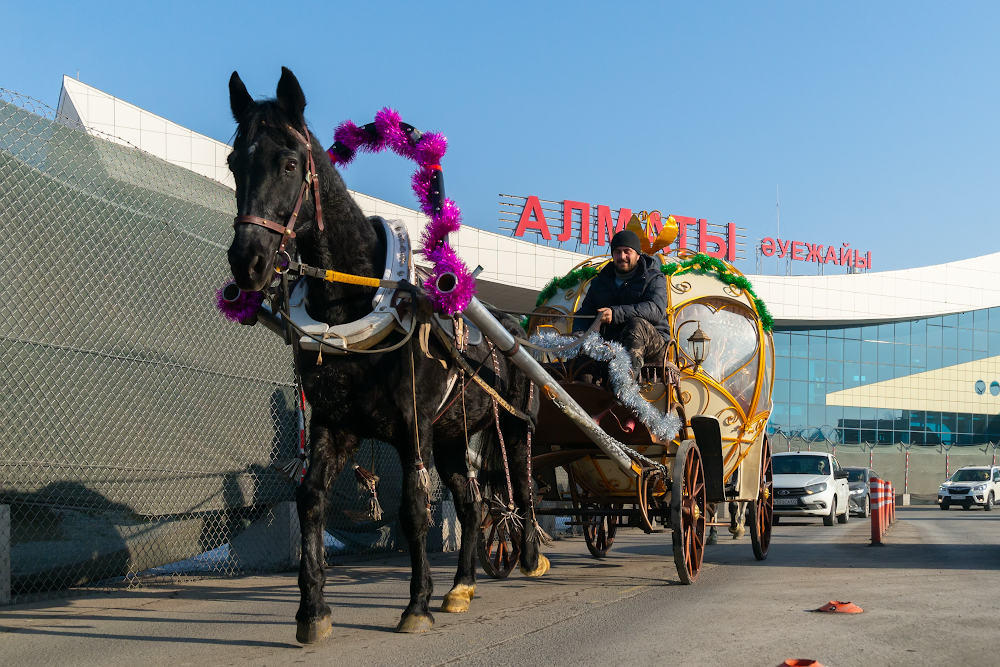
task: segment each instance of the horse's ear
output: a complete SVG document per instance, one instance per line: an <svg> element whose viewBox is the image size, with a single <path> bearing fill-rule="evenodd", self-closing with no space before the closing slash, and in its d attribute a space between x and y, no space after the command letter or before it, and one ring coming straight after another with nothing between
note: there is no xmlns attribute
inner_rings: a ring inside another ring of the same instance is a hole
<svg viewBox="0 0 1000 667"><path fill-rule="evenodd" d="M235 70L230 78L229 85L231 110L235 120L239 123L249 109L255 106L255 102L248 92L244 84Z"/></svg>
<svg viewBox="0 0 1000 667"><path fill-rule="evenodd" d="M304 120L304 109L306 105L304 94L297 79L289 69L282 67L282 73L277 86L276 99L283 110L292 121L298 123Z"/></svg>

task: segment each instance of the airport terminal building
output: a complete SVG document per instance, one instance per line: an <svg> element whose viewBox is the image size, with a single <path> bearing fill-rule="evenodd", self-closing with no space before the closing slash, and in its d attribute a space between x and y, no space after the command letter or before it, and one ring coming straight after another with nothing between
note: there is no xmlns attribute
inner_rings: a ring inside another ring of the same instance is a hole
<svg viewBox="0 0 1000 667"><path fill-rule="evenodd" d="M820 272L833 264L845 272L829 275L748 275L773 316L776 365L770 431L787 436L836 444L935 445L980 445L1000 442L1000 253L937 265L897 271L874 272L870 254L765 238L755 243L754 252L816 263ZM571 201L559 202L503 196L500 205L513 212L505 219L520 223L511 236L464 226L452 243L469 266L483 266L478 283L481 297L505 308L533 309L537 292L554 276L563 275L593 254L606 252L603 235L630 211ZM233 187L225 161L229 147L66 76L60 96L58 113L92 132L130 145ZM732 226L709 226L702 220L677 216L689 233L686 248L715 249L721 256L736 257L736 248L749 246ZM417 238L425 220L420 212L355 192L363 211L405 221L413 238ZM526 227L540 242L524 239Z"/></svg>

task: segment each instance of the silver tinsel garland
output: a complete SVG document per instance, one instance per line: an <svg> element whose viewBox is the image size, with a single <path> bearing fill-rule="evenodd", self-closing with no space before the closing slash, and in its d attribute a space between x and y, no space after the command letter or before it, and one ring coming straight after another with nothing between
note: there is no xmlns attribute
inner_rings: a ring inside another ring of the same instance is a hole
<svg viewBox="0 0 1000 667"><path fill-rule="evenodd" d="M529 338L532 344L547 348L558 347L576 341L580 341L579 345L557 353L550 353L550 356L563 360L569 360L582 353L595 360L608 363L608 378L613 392L619 403L630 409L645 426L661 441L671 440L676 436L681 426L679 418L674 412L662 413L658 410L641 395L638 385L633 378L630 356L620 343L603 339L596 331L581 339L575 337L559 334L553 331L536 332Z"/></svg>

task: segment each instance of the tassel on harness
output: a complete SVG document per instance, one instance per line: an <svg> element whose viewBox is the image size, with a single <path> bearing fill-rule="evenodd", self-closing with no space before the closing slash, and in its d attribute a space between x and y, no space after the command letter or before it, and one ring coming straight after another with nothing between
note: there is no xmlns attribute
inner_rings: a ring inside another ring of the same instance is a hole
<svg viewBox="0 0 1000 667"><path fill-rule="evenodd" d="M373 521L381 521L383 512L378 499L377 492L377 486L380 478L373 473L354 463L353 467L355 478L358 485L359 492L370 494L369 503L369 513Z"/></svg>
<svg viewBox="0 0 1000 667"><path fill-rule="evenodd" d="M274 468L289 481L297 485L301 484L307 469L306 438L304 419L305 397L300 381L296 378L297 412L297 417L299 432L299 444L296 456L273 464Z"/></svg>
<svg viewBox="0 0 1000 667"><path fill-rule="evenodd" d="M417 476L417 488L426 494L427 502L426 506L429 526L434 526L430 501L431 493L431 482L429 473L424 465L420 451L419 420L416 402L415 369L415 364L412 345L411 344L410 349L411 373L411 391L413 399L413 418L414 436L416 455L415 465Z"/></svg>

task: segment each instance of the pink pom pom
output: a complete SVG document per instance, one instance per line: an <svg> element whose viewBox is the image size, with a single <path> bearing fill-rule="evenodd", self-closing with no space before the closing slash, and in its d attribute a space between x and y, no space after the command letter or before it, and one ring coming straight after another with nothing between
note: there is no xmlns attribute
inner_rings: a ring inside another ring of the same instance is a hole
<svg viewBox="0 0 1000 667"><path fill-rule="evenodd" d="M413 150L408 137L401 127L401 116L394 110L386 106L376 114L375 121L376 128L381 136L386 147L403 157L413 159Z"/></svg>
<svg viewBox="0 0 1000 667"><path fill-rule="evenodd" d="M430 277L424 284L430 299L436 308L450 314L462 311L476 293L475 282L465 264L449 246L445 245L430 253L428 257L435 265ZM449 292L443 293L437 289L437 278L447 273L453 273L457 282L455 288Z"/></svg>
<svg viewBox="0 0 1000 667"><path fill-rule="evenodd" d="M431 181L433 176L433 170L426 168L420 168L412 175L411 182L413 191L421 205L422 209L429 203Z"/></svg>
<svg viewBox="0 0 1000 667"><path fill-rule="evenodd" d="M445 136L439 133L427 133L422 136L421 140L417 144L414 158L420 165L425 167L439 164L447 150L447 140Z"/></svg>
<svg viewBox="0 0 1000 667"><path fill-rule="evenodd" d="M252 321L264 298L262 293L258 291L252 292L246 292L240 291L238 297L231 301L227 300L224 295L227 287L236 284L232 280L216 291L216 304L218 309L224 317L234 322L245 324Z"/></svg>
<svg viewBox="0 0 1000 667"><path fill-rule="evenodd" d="M360 149L367 149L370 139L367 132L361 128L357 127L352 121L346 120L337 127L334 134L335 141L339 142L348 147L351 151L356 153Z"/></svg>

